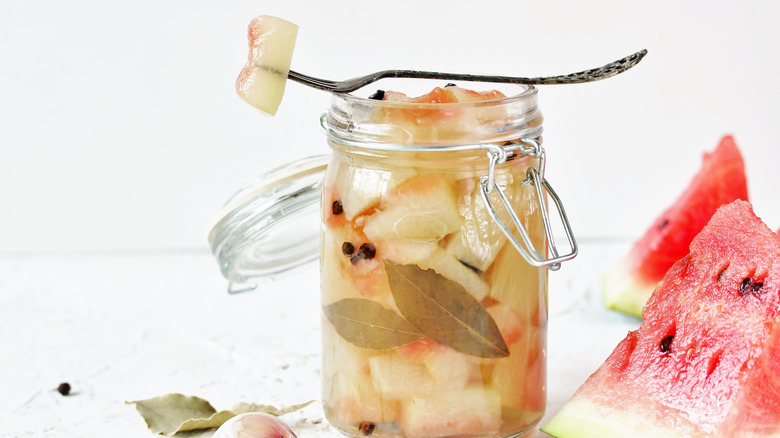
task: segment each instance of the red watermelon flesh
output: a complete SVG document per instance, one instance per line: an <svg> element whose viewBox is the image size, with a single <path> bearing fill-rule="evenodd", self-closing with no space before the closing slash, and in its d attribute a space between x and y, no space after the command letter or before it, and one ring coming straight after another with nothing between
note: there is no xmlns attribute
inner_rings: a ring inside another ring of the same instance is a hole
<svg viewBox="0 0 780 438"><path fill-rule="evenodd" d="M724 136L714 151L704 155L702 168L673 205L657 218L643 236L634 245L628 255L605 275L603 291L604 302L607 307L631 315L640 316L642 308L664 274L673 264L688 253L688 248L694 236L700 232L717 208L738 199L748 200L747 185L742 156L732 136Z"/></svg>
<svg viewBox="0 0 780 438"><path fill-rule="evenodd" d="M736 201L719 209L705 228L692 242L689 254L674 264L648 302L639 329L628 334L599 369L578 389L571 399L543 430L559 438L588 437L608 438L613 437L780 437L780 238L753 214L750 203Z"/></svg>

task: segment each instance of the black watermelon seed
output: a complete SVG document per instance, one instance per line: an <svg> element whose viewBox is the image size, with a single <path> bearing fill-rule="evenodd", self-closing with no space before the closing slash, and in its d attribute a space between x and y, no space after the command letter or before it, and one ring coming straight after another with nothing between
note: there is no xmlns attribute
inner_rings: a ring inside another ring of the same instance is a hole
<svg viewBox="0 0 780 438"><path fill-rule="evenodd" d="M370 435L374 432L375 428L375 423L369 421L365 421L360 423L359 422L358 428L361 433L365 436L369 436Z"/></svg>
<svg viewBox="0 0 780 438"><path fill-rule="evenodd" d="M355 250L354 245L350 242L344 241L341 248L343 254L347 256L351 256L354 254Z"/></svg>
<svg viewBox="0 0 780 438"><path fill-rule="evenodd" d="M745 278L741 283L739 289L740 295L743 296L747 295L749 293L757 296L761 294L761 290L763 286L763 282L757 281L752 280L754 279L749 278Z"/></svg>
<svg viewBox="0 0 780 438"><path fill-rule="evenodd" d="M750 278L745 278L741 283L739 290L740 294L740 295L744 296L745 295L749 292L750 284Z"/></svg>
<svg viewBox="0 0 780 438"><path fill-rule="evenodd" d="M661 220L661 222L657 225L657 229L662 229L668 225L670 221L669 220L668 218L665 218Z"/></svg>
<svg viewBox="0 0 780 438"><path fill-rule="evenodd" d="M460 260L459 261L460 263L474 272L479 274L482 271L476 267L464 261Z"/></svg>
<svg viewBox="0 0 780 438"><path fill-rule="evenodd" d="M384 100L385 91L384 90L378 89L376 92L369 96L369 99L378 100Z"/></svg>
<svg viewBox="0 0 780 438"><path fill-rule="evenodd" d="M669 335L665 337L664 337L660 343L659 348L662 353L667 354L671 351L671 347L674 337L674 335Z"/></svg>
<svg viewBox="0 0 780 438"><path fill-rule="evenodd" d="M66 382L62 382L58 387L57 390L61 395L65 396L69 395L71 388L70 384Z"/></svg>

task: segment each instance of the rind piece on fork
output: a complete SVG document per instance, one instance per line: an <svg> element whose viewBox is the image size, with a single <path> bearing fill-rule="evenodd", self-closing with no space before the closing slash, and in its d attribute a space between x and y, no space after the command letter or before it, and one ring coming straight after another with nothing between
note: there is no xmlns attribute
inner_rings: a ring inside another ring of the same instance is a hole
<svg viewBox="0 0 780 438"><path fill-rule="evenodd" d="M275 115L283 96L298 31L298 26L288 21L268 15L262 15L253 19L248 26L249 54L247 63L241 71L236 82L236 93L248 103L267 115L271 116Z"/></svg>

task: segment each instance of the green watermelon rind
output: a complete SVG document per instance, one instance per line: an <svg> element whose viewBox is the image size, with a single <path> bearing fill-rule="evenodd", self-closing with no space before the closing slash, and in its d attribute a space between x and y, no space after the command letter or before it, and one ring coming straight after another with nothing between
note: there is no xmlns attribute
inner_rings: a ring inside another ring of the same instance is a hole
<svg viewBox="0 0 780 438"><path fill-rule="evenodd" d="M622 405L617 409L582 398L575 398L571 400L540 430L557 438L689 438L693 436L691 429L683 425L673 430L668 427L643 420L644 416L635 411L638 406L633 409L629 406Z"/></svg>
<svg viewBox="0 0 780 438"><path fill-rule="evenodd" d="M602 296L605 307L632 316L641 317L644 306L657 286L659 282L650 280L646 280L638 276L629 275L630 270L625 266L625 263L620 263L605 274L602 286Z"/></svg>

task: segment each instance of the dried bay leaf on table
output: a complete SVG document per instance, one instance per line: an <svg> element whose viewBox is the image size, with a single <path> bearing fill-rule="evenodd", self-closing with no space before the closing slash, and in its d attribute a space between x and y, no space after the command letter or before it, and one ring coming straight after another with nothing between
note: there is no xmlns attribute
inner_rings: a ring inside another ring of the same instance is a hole
<svg viewBox="0 0 780 438"><path fill-rule="evenodd" d="M234 407L230 410L236 415L252 412L263 412L275 416L279 416L298 411L308 406L314 402L314 399L303 403L278 408L274 406L270 405L250 403L240 402L234 405Z"/></svg>
<svg viewBox="0 0 780 438"><path fill-rule="evenodd" d="M279 408L269 405L238 402L231 410L224 410L217 412L209 402L201 398L174 393L143 400L127 403L135 405L137 410L144 419L151 432L164 435L173 435L184 432L216 428L231 418L239 414L251 412L261 412L277 416L297 411L311 404L314 400L299 404Z"/></svg>
<svg viewBox="0 0 780 438"><path fill-rule="evenodd" d="M213 415L207 418L195 418L189 419L181 423L181 425L171 434L176 434L181 432L217 428L231 418L237 415L237 414L229 410L223 410L213 414ZM166 433L169 435L172 433Z"/></svg>
<svg viewBox="0 0 780 438"><path fill-rule="evenodd" d="M459 284L431 270L424 270L415 265L403 265L384 260L391 290L396 304L401 313L420 333L434 341L448 346L459 352L483 358L505 357L509 355L509 350L494 320L478 301Z"/></svg>
<svg viewBox="0 0 780 438"><path fill-rule="evenodd" d="M300 410L314 402L313 400L307 402L280 408L270 405L240 402L234 405L232 409L217 412L208 418L191 419L184 422L181 425L174 433L195 430L214 428L218 427L231 418L240 414L258 412L266 413L277 417Z"/></svg>
<svg viewBox="0 0 780 438"><path fill-rule="evenodd" d="M408 344L424 337L405 319L393 311L372 300L356 298L347 298L322 307L327 318L334 326L339 335L349 342L359 347L369 349L388 349Z"/></svg>
<svg viewBox="0 0 780 438"><path fill-rule="evenodd" d="M136 409L146 422L149 429L153 432L159 434L171 435L178 432L183 423L195 419L208 419L218 413L209 402L201 398L193 396L188 396L174 393L134 402Z"/></svg>

